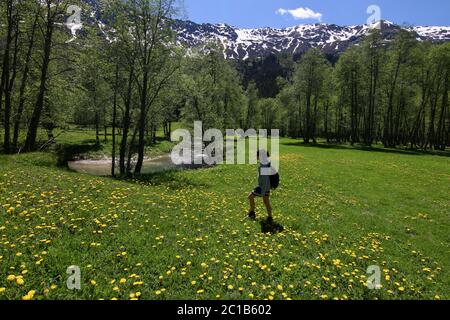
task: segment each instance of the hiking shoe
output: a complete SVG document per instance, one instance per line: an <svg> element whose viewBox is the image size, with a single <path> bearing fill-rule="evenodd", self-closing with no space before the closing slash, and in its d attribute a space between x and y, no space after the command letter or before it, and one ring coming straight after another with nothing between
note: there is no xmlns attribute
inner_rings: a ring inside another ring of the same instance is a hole
<svg viewBox="0 0 450 320"><path fill-rule="evenodd" d="M252 211L248 213L247 217L252 220L256 220L256 215L254 211Z"/></svg>

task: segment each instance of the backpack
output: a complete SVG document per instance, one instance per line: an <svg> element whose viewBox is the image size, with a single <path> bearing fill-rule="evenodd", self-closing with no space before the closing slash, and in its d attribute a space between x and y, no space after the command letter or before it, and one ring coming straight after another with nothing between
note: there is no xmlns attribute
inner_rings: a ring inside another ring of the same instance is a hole
<svg viewBox="0 0 450 320"><path fill-rule="evenodd" d="M280 177L278 172L275 173L269 176L270 178L270 188L274 190L278 188L280 181Z"/></svg>

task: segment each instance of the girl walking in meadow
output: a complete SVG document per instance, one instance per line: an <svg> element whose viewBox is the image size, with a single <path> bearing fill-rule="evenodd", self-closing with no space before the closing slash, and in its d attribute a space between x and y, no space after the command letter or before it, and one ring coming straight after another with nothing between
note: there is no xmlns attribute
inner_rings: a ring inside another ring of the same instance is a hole
<svg viewBox="0 0 450 320"><path fill-rule="evenodd" d="M248 218L255 220L256 216L255 209L256 211L255 198L258 197L262 197L264 205L266 209L268 217L267 220L269 223L273 222L272 208L270 201L270 190L278 187L279 182L279 178L278 173L275 173L273 168L271 168L271 164L269 160L270 155L267 151L262 149L257 152L257 159L259 163L258 170L258 185L248 196L249 203L250 207L248 214ZM267 169L269 169L270 174L267 174Z"/></svg>

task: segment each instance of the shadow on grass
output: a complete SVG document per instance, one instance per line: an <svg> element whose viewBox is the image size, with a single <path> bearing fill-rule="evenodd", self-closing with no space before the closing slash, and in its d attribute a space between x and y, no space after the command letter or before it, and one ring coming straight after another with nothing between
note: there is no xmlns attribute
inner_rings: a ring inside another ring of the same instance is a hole
<svg viewBox="0 0 450 320"><path fill-rule="evenodd" d="M397 149L378 147L370 147L361 145L349 146L351 145L332 144L310 143L308 144L300 141L298 142L294 142L282 143L283 145L290 146L298 146L312 148L330 149L343 150L353 150L373 152L393 154L412 155L418 156L419 155L429 155L446 157L450 157L450 151L429 151L421 150L401 149Z"/></svg>
<svg viewBox="0 0 450 320"><path fill-rule="evenodd" d="M173 190L177 190L189 187L202 188L207 188L209 185L205 183L193 181L187 177L179 174L181 170L167 170L159 172L145 174L135 175L128 177L117 177L116 179L120 181L128 182L133 183L141 183L145 185L154 186L159 186L163 185Z"/></svg>
<svg viewBox="0 0 450 320"><path fill-rule="evenodd" d="M275 234L280 233L284 231L284 227L280 224L275 221L270 221L266 219L262 219L264 220L260 220L261 230L262 233L268 233Z"/></svg>
<svg viewBox="0 0 450 320"><path fill-rule="evenodd" d="M83 142L82 144L60 144L56 146L55 151L57 158L57 166L66 166L68 161L74 160L79 156L86 153L99 151L103 148L102 145L96 145L94 139L94 143L89 143L90 141Z"/></svg>

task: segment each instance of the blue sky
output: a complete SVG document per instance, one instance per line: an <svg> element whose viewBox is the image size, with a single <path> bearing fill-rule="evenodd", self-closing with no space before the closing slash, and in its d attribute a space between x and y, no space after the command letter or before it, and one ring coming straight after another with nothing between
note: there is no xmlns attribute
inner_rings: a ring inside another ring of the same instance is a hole
<svg viewBox="0 0 450 320"><path fill-rule="evenodd" d="M450 25L450 0L429 0L423 1L409 0L184 0L185 11L184 18L200 23L206 22L217 23L226 23L230 25L249 28L266 27L286 27L306 23L315 23L319 21L326 23L332 23L342 25L362 24L366 22L370 15L366 13L368 6L375 4L381 9L381 18L398 24L421 25Z"/></svg>

